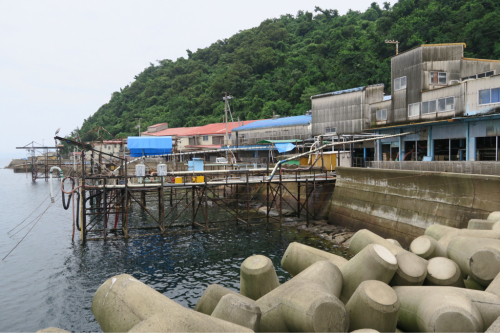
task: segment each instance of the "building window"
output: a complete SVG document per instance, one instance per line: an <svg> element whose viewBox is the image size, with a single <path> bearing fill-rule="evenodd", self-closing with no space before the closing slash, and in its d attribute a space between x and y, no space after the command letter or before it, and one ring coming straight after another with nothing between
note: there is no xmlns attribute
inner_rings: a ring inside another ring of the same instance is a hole
<svg viewBox="0 0 500 333"><path fill-rule="evenodd" d="M107 149L107 145L104 145L104 149Z"/></svg>
<svg viewBox="0 0 500 333"><path fill-rule="evenodd" d="M422 102L422 114L428 114L435 113L436 111L436 100L434 100L430 101Z"/></svg>
<svg viewBox="0 0 500 333"><path fill-rule="evenodd" d="M406 89L406 76L405 76L398 78L394 80L394 89L395 91L399 90Z"/></svg>
<svg viewBox="0 0 500 333"><path fill-rule="evenodd" d="M500 103L500 88L495 88L491 89L479 90L478 94L479 96L479 105L490 104L496 103Z"/></svg>
<svg viewBox="0 0 500 333"><path fill-rule="evenodd" d="M471 79L474 79L487 77L492 76L496 73L495 72L494 70L492 71L490 71L467 77L461 78L462 82L463 81Z"/></svg>
<svg viewBox="0 0 500 333"><path fill-rule="evenodd" d="M336 133L336 127L325 127L325 133L327 134Z"/></svg>
<svg viewBox="0 0 500 333"><path fill-rule="evenodd" d="M203 141L208 141L209 140L209 136L208 135L204 135L203 137Z"/></svg>
<svg viewBox="0 0 500 333"><path fill-rule="evenodd" d="M381 110L377 110L376 113L376 120L379 121L383 121L387 120L387 109L383 109Z"/></svg>
<svg viewBox="0 0 500 333"><path fill-rule="evenodd" d="M446 85L447 83L447 73L445 72L430 72L430 83L433 84Z"/></svg>
<svg viewBox="0 0 500 333"><path fill-rule="evenodd" d="M408 105L408 116L411 117L419 116L419 109L420 103L413 103Z"/></svg>

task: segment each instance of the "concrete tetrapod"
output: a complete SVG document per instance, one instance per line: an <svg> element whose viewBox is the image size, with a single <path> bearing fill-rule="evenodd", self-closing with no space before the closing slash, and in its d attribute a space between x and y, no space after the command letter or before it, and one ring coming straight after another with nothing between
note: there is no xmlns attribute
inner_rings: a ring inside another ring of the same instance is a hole
<svg viewBox="0 0 500 333"><path fill-rule="evenodd" d="M215 331L234 332L251 332L250 329L185 308L129 275L123 274L109 279L100 286L96 292L93 299L91 309L103 332L177 332L211 332Z"/></svg>
<svg viewBox="0 0 500 333"><path fill-rule="evenodd" d="M245 259L241 265L240 272L240 294L254 300L258 299L280 285L275 269L272 262L268 257L261 255L255 255Z"/></svg>
<svg viewBox="0 0 500 333"><path fill-rule="evenodd" d="M349 319L344 305L338 298L342 288L342 274L337 266L327 261L320 261L315 263L290 280L273 290L256 301L262 312L259 331L264 332L347 332L349 325Z"/></svg>
<svg viewBox="0 0 500 333"><path fill-rule="evenodd" d="M398 263L398 268L393 278L389 283L391 286L404 285L413 285L418 286L423 284L427 275L427 261L419 258L419 257L412 253L407 251L404 251L399 253L395 256Z"/></svg>
<svg viewBox="0 0 500 333"><path fill-rule="evenodd" d="M447 258L443 257L438 257L429 259L427 269L428 272L424 284L431 286L451 286L464 288L465 286L464 282L459 266L453 261Z"/></svg>
<svg viewBox="0 0 500 333"><path fill-rule="evenodd" d="M239 295L238 293L222 286L215 284L213 284L208 286L195 306L194 310L208 315L211 315L223 296L230 294ZM252 300L248 298L248 301L252 301Z"/></svg>
<svg viewBox="0 0 500 333"><path fill-rule="evenodd" d="M467 229L484 230L492 230L492 228L496 221L494 220L471 219L470 219L468 223Z"/></svg>
<svg viewBox="0 0 500 333"><path fill-rule="evenodd" d="M427 272L426 268L428 264L426 260L402 248L397 246L374 233L368 230L364 229L357 232L351 239L349 250L354 253L357 253L369 244L378 244L387 248L397 258L399 267L394 278L390 285L422 285L425 279ZM405 255L401 255L404 253L408 253Z"/></svg>
<svg viewBox="0 0 500 333"><path fill-rule="evenodd" d="M457 237L452 239L449 243L447 250L448 257L457 263L463 273L470 276L481 285L487 287L500 271L500 240L483 238L461 237Z"/></svg>
<svg viewBox="0 0 500 333"><path fill-rule="evenodd" d="M492 214L491 212L487 218L487 220L500 221L500 211L493 211Z"/></svg>
<svg viewBox="0 0 500 333"><path fill-rule="evenodd" d="M358 287L363 282L369 280L374 280L381 281L387 284L391 281L398 268L396 257L388 250L384 247L378 244L370 244L361 251L340 268L343 278L343 283L340 298L342 302L347 303Z"/></svg>
<svg viewBox="0 0 500 333"><path fill-rule="evenodd" d="M343 257L333 254L296 242L291 242L287 248L282 258L281 263L282 268L294 276L298 274L316 262L325 260L331 262L339 268L348 261Z"/></svg>
<svg viewBox="0 0 500 333"><path fill-rule="evenodd" d="M386 239L388 242L393 243L393 244L402 248L403 248L399 242L397 240L393 239Z"/></svg>
<svg viewBox="0 0 500 333"><path fill-rule="evenodd" d="M261 316L261 311L254 301L249 302L248 298L238 294L228 294L223 296L213 312L211 316L217 318L239 325L246 327L254 331L257 331L259 327Z"/></svg>
<svg viewBox="0 0 500 333"><path fill-rule="evenodd" d="M454 231L459 230L459 229L451 227L438 224L433 224L426 228L425 232L424 234L433 238L436 240L438 240L446 234L452 231Z"/></svg>
<svg viewBox="0 0 500 333"><path fill-rule="evenodd" d="M399 286L394 288L401 304L398 320L398 327L407 332L482 332L492 324L500 314L500 297L491 293L454 287L418 286Z"/></svg>
<svg viewBox="0 0 500 333"><path fill-rule="evenodd" d="M409 249L413 253L424 259L430 259L436 257L446 257L446 249L438 243L438 241L433 238L429 236L423 235L425 236L420 236L414 239L410 245Z"/></svg>
<svg viewBox="0 0 500 333"><path fill-rule="evenodd" d="M373 280L369 280L361 283L347 303L346 308L349 314L350 325L349 328L350 331L367 328L376 330L380 332L394 332L396 328L400 306L400 303L394 290L386 284L382 282Z"/></svg>
<svg viewBox="0 0 500 333"><path fill-rule="evenodd" d="M493 230L483 230L461 229L457 229L457 230L450 232L446 234L438 241L443 247L447 248L451 240L457 237L468 237L488 239L493 239L500 240L500 232Z"/></svg>
<svg viewBox="0 0 500 333"><path fill-rule="evenodd" d="M364 329L360 329L353 331L350 332L352 333L379 333L379 331L373 329L369 329L365 328Z"/></svg>

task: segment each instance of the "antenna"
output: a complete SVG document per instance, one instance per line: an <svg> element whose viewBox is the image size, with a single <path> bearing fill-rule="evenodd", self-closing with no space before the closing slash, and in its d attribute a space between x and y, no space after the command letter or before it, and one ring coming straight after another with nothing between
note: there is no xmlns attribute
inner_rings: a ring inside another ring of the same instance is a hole
<svg viewBox="0 0 500 333"><path fill-rule="evenodd" d="M385 40L385 43L390 44L395 44L396 46L396 55L398 55L398 44L400 43L399 41L391 40Z"/></svg>

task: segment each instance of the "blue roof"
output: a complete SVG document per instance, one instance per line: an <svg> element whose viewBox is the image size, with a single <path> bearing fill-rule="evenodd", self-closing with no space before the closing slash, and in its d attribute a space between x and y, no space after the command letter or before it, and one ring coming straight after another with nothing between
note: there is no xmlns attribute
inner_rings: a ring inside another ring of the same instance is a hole
<svg viewBox="0 0 500 333"><path fill-rule="evenodd" d="M235 128L231 131L235 132L245 130L251 130L265 128L278 127L289 126L308 125L311 123L312 117L311 115L300 115L302 116L287 117L275 119L270 119L266 120L256 121L246 125Z"/></svg>
<svg viewBox="0 0 500 333"><path fill-rule="evenodd" d="M354 92L361 91L368 87L373 86L378 86L382 85L383 87L383 84L375 84L373 85L367 86L363 86L355 88L348 89L331 92L317 95L312 96L311 99L329 96L342 94Z"/></svg>
<svg viewBox="0 0 500 333"><path fill-rule="evenodd" d="M148 156L157 155L167 154L171 153L172 149L172 136L161 136L157 137L145 136L143 137L128 137L127 142L127 147L130 151L132 157Z"/></svg>

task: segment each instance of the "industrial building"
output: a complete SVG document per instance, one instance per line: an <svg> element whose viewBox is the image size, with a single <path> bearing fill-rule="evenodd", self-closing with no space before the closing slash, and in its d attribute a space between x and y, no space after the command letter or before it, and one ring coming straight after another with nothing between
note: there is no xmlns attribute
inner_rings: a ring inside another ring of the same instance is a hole
<svg viewBox="0 0 500 333"><path fill-rule="evenodd" d="M465 44L459 43L454 44L425 45L409 50L392 58L392 99L371 104L371 130L375 129L377 134L394 134L406 132L415 133L400 138L380 140L376 146L376 161L498 161L498 138L500 131L500 61L463 58Z"/></svg>
<svg viewBox="0 0 500 333"><path fill-rule="evenodd" d="M372 133L379 135L385 135L412 132L408 135L396 138L378 140L374 147L367 144L353 147L353 157L359 157L362 153L363 159L381 161L499 161L498 138L500 131L500 60L472 59L464 57L465 43L422 45L391 57L391 96L384 96L384 86L380 84L350 89L312 96L312 134L340 136Z"/></svg>

